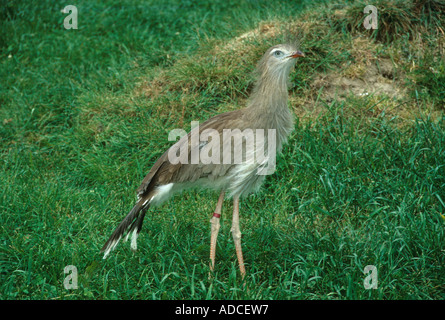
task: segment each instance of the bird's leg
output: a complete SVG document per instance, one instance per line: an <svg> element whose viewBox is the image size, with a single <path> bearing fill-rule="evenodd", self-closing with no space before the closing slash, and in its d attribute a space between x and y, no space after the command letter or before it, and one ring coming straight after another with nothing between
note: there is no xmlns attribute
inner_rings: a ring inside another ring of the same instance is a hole
<svg viewBox="0 0 445 320"><path fill-rule="evenodd" d="M220 221L221 211L225 193L224 191L221 191L215 210L215 211L210 221L211 223L211 234L210 255L210 259L211 261L210 266L210 270L213 271L214 270L215 260L216 245L218 233L220 228Z"/></svg>
<svg viewBox="0 0 445 320"><path fill-rule="evenodd" d="M243 258L241 244L241 234L239 224L239 197L235 195L233 202L233 215L232 226L231 230L236 250L237 257L242 278L244 278L244 277L246 273Z"/></svg>

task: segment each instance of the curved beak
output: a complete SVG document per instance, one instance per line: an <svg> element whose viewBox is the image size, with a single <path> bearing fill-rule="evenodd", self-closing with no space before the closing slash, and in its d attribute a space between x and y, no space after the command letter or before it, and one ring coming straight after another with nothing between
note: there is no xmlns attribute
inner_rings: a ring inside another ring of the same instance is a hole
<svg viewBox="0 0 445 320"><path fill-rule="evenodd" d="M290 55L290 57L295 58L301 57L305 57L305 54L298 50L297 51Z"/></svg>

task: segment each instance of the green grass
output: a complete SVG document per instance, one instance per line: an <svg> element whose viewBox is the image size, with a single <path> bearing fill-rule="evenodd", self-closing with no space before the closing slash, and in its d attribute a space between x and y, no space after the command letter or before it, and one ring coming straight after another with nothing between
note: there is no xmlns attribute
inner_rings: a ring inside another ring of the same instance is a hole
<svg viewBox="0 0 445 320"><path fill-rule="evenodd" d="M290 1L173 1L79 2L79 30L64 30L62 6L49 1L21 1L2 7L0 46L0 213L0 299L444 299L445 146L443 37L438 32L441 20L431 8L441 5L439 1L414 2L416 21L409 24L408 36L394 37L392 28L382 29L379 37L347 27L362 20L362 13L337 19L333 9L353 13L361 5L347 0L333 8L321 3ZM175 128L189 129L190 120L202 120L217 113L241 107L252 87L251 71L261 53L283 35L281 31L274 37L260 36L227 45L256 27L280 24L306 30L301 48L308 56L300 61L292 77L291 101L300 101L302 105L291 105L292 110L317 110L298 119L291 138L280 156L276 173L267 178L262 190L241 202L241 229L247 276L244 283L240 278L230 230L231 201L225 201L218 243L216 269L212 279L208 279L210 228L209 219L218 197L210 191L187 191L148 214L134 254L124 243L104 261L98 250L133 204L136 188L158 156L169 146L168 132ZM358 37L371 37L368 48L373 59L390 59L397 67L393 82L406 88L407 94L399 100L376 94L362 97L350 95L344 100L325 101L322 90L314 90L312 83L319 73L340 72L346 63L359 64L353 42ZM376 265L378 272L378 289L366 290L363 286L365 265ZM66 265L76 265L78 272L78 290L66 290L63 285ZM396 20L405 14L390 16ZM403 29L403 21L395 26Z"/></svg>

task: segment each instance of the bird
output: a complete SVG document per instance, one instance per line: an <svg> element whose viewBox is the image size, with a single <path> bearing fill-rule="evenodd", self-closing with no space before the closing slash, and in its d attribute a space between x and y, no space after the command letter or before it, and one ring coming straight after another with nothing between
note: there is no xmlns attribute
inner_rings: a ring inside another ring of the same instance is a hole
<svg viewBox="0 0 445 320"><path fill-rule="evenodd" d="M259 190L266 176L275 171L275 157L294 129L294 120L288 106L289 74L295 67L297 58L306 56L300 51L298 42L287 42L270 47L259 60L254 72L255 80L251 93L244 108L218 114L191 129L189 133L185 134L159 157L143 180L137 191L137 199L134 206L117 227L101 249L104 260L114 250L125 234L124 242L131 236L131 250L137 250L137 239L142 228L145 215L148 209L158 206L183 190L191 188L206 188L214 190L219 195L214 212L210 220L210 272L214 272L216 246L224 198L233 199L233 211L231 231L236 252L240 274L244 278L246 271L242 250L239 211L240 199Z"/></svg>

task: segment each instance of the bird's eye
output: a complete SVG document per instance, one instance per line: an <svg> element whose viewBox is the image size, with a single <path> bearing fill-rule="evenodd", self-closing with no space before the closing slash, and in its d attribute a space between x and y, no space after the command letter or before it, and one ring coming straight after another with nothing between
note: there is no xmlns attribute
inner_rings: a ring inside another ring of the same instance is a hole
<svg viewBox="0 0 445 320"><path fill-rule="evenodd" d="M274 50L274 55L277 57L281 57L285 54L281 51L279 50L275 51Z"/></svg>

